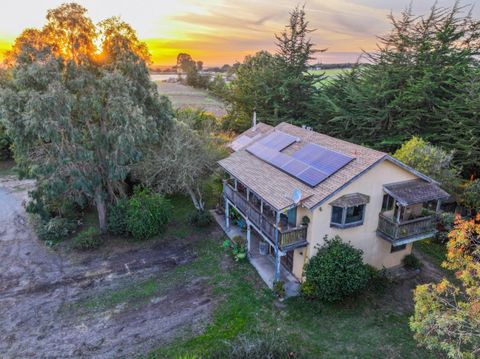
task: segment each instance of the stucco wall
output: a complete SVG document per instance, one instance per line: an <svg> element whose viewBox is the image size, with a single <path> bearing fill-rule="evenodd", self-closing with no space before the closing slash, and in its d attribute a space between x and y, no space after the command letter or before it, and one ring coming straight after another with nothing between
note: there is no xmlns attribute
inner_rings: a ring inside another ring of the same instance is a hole
<svg viewBox="0 0 480 359"><path fill-rule="evenodd" d="M310 219L307 236L309 247L295 251L293 274L300 279L302 275L303 265L305 258L309 258L316 253L316 246L322 245L324 236L332 237L338 235L345 241L349 242L355 247L363 250L365 262L377 268L387 268L399 265L404 256L411 253L412 245L407 245L406 250L390 253L391 247L390 243L377 236L378 216L381 210L383 197L383 185L417 178L416 176L389 161L385 161L372 168L328 200L318 208L312 211L300 207L297 216L299 223L304 215L308 215ZM357 192L370 196L370 202L366 205L363 225L344 229L330 227L332 208L328 203L346 194L356 193Z"/></svg>

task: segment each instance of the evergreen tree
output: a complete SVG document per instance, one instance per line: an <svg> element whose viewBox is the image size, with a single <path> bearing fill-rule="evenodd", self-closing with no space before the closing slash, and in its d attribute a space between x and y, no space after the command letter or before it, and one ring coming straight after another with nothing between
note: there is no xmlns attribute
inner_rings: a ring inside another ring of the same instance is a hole
<svg viewBox="0 0 480 359"><path fill-rule="evenodd" d="M398 18L390 17L393 29L388 35L381 37L378 52L364 55L370 60L368 64L358 65L349 73L344 74L324 86L318 109L318 120L312 123L317 130L383 150L393 151L412 136L419 136L432 143L448 150L455 150L455 161L462 166L466 174L480 173L480 166L478 162L480 121L478 113L479 96L478 85L479 62L476 56L480 49L480 22L472 18L471 13L464 14L465 9L456 4L451 8L441 8L434 6L428 15L417 17L408 9Z"/></svg>

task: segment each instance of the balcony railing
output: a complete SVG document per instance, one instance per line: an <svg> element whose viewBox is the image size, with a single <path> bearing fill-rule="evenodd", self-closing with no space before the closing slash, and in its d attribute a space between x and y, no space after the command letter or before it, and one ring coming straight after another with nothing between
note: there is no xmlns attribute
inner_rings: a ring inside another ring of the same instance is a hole
<svg viewBox="0 0 480 359"><path fill-rule="evenodd" d="M246 217L267 237L273 242L275 242L275 231L276 227L269 218L264 215L246 199L244 195L240 193L224 182L224 194L235 206ZM279 228L278 239L278 243L280 248L294 247L303 243L306 243L307 231L307 227L303 226L286 229Z"/></svg>
<svg viewBox="0 0 480 359"><path fill-rule="evenodd" d="M435 234L436 230L436 219L434 215L430 216L422 217L397 223L394 219L388 217L380 213L379 218L378 231L381 236L393 243L397 242L410 242L426 238Z"/></svg>

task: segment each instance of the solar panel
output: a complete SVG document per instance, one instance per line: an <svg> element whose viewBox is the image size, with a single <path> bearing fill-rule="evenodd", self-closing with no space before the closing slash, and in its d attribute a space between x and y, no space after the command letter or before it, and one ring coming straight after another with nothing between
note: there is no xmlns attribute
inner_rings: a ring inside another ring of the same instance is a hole
<svg viewBox="0 0 480 359"><path fill-rule="evenodd" d="M282 171L283 170L293 176L297 177L299 173L303 171L309 167L308 165L298 160L294 159L291 158L291 159L287 164L282 167Z"/></svg>
<svg viewBox="0 0 480 359"><path fill-rule="evenodd" d="M259 141L262 144L270 148L275 150L280 151L284 149L296 141L295 137L280 131L276 131L271 133Z"/></svg>
<svg viewBox="0 0 480 359"><path fill-rule="evenodd" d="M328 177L326 174L310 166L309 167L298 175L297 178L306 183L312 187L314 187Z"/></svg>
<svg viewBox="0 0 480 359"><path fill-rule="evenodd" d="M313 144L307 144L301 149L293 154L292 156L309 164L315 168L325 173L329 176L336 172L354 159L353 158L335 151L330 150L320 146Z"/></svg>
<svg viewBox="0 0 480 359"><path fill-rule="evenodd" d="M277 167L281 167L285 165L289 162L291 161L291 157L282 153L278 152L269 162L273 165Z"/></svg>
<svg viewBox="0 0 480 359"><path fill-rule="evenodd" d="M336 152L315 144L307 144L290 156L280 152L280 151L296 141L296 138L280 131L275 131L247 148L247 151L270 164L287 173L310 186L314 187L336 172L354 159L347 155Z"/></svg>

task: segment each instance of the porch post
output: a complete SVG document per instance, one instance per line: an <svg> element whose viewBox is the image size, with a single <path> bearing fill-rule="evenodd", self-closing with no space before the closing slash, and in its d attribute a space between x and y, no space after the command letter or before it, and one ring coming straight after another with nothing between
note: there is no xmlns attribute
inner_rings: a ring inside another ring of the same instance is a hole
<svg viewBox="0 0 480 359"><path fill-rule="evenodd" d="M229 203L225 196L225 219L226 229L229 230Z"/></svg>
<svg viewBox="0 0 480 359"><path fill-rule="evenodd" d="M251 246L251 226L250 222L247 222L247 254L251 253L250 252Z"/></svg>
<svg viewBox="0 0 480 359"><path fill-rule="evenodd" d="M234 186L236 192L238 189L238 182L236 178L234 180Z"/></svg>
<svg viewBox="0 0 480 359"><path fill-rule="evenodd" d="M436 210L436 211L437 216L440 212L441 206L441 201L439 198L437 201Z"/></svg>
<svg viewBox="0 0 480 359"><path fill-rule="evenodd" d="M280 214L277 210L276 212L275 229L275 271L274 280L279 282L280 278L280 265L281 259L279 247L279 232L278 228L280 219Z"/></svg>
<svg viewBox="0 0 480 359"><path fill-rule="evenodd" d="M396 219L397 223L400 223L401 206L398 202L397 202L398 211L397 212L397 217Z"/></svg>

